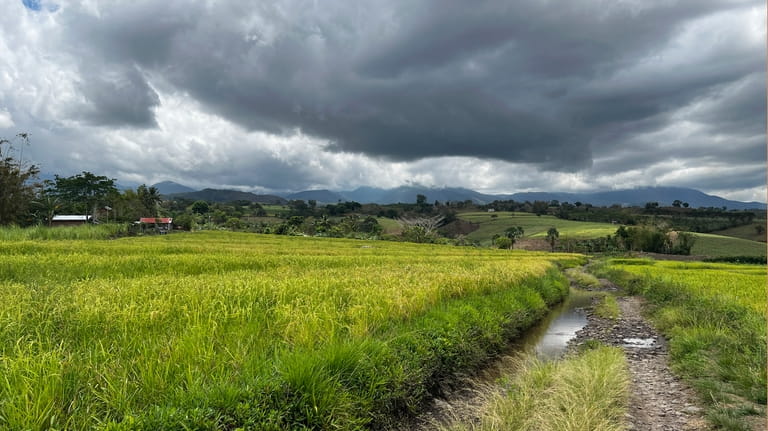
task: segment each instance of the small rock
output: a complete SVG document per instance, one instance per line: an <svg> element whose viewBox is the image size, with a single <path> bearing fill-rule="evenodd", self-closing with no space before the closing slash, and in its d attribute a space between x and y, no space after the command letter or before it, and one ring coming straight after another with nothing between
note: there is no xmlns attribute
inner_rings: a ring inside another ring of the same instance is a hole
<svg viewBox="0 0 768 431"><path fill-rule="evenodd" d="M687 414L692 415L699 414L702 410L701 408L694 406L686 406L682 411Z"/></svg>

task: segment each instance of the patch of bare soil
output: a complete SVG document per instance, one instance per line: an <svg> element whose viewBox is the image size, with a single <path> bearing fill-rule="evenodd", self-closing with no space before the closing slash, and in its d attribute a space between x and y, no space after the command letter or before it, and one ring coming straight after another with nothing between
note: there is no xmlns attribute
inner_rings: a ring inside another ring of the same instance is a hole
<svg viewBox="0 0 768 431"><path fill-rule="evenodd" d="M589 312L587 326L578 333L572 344L574 348L589 339L597 339L607 344L622 347L627 357L632 381L627 420L627 430L649 431L688 430L705 430L710 428L702 416L704 410L697 405L697 398L692 389L671 373L668 364L668 350L666 340L641 316L642 299L638 297L617 297L622 315L616 320L603 319Z"/></svg>

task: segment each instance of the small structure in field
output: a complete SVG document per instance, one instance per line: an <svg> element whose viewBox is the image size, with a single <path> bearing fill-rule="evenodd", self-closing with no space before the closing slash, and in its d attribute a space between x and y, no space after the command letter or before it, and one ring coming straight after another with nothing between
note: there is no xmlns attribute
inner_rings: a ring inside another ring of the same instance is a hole
<svg viewBox="0 0 768 431"><path fill-rule="evenodd" d="M73 226L77 226L85 224L91 223L93 220L91 215L54 215L51 221L50 227Z"/></svg>
<svg viewBox="0 0 768 431"><path fill-rule="evenodd" d="M165 234L169 232L172 228L172 218L164 218L142 217L138 223L142 226L142 230L149 225L153 225L156 230L161 234Z"/></svg>

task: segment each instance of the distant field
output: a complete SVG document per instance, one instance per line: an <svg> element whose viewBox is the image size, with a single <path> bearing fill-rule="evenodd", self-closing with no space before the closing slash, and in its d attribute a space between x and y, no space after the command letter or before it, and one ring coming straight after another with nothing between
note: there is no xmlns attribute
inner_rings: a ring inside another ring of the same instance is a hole
<svg viewBox="0 0 768 431"><path fill-rule="evenodd" d="M279 205L274 205L262 204L262 206L266 212L268 216L276 216L286 214L291 210L287 206Z"/></svg>
<svg viewBox="0 0 768 431"><path fill-rule="evenodd" d="M764 243L726 236L716 235L712 234L696 233L697 239L690 254L716 257L725 256L766 256L766 243Z"/></svg>
<svg viewBox="0 0 768 431"><path fill-rule="evenodd" d="M383 233L392 234L401 233L402 229L401 225L395 220L389 218L381 217L377 217L376 219L383 229Z"/></svg>
<svg viewBox="0 0 768 431"><path fill-rule="evenodd" d="M594 238L614 234L619 226L607 223L581 222L561 219L548 215L538 216L534 214L521 212L497 212L493 213L483 212L468 212L458 214L459 218L475 223L480 223L479 229L467 235L468 239L477 241L484 245L489 245L493 236L497 234L502 235L507 228L515 226L522 226L525 232L524 237L533 238L545 238L549 228L554 227L559 231L561 239L569 238L573 239Z"/></svg>
<svg viewBox="0 0 768 431"><path fill-rule="evenodd" d="M711 232L711 233L716 235L727 236L761 242L766 242L766 236L765 232L762 234L758 234L755 228L758 224L758 223L753 223L753 224L731 228L719 231ZM765 226L764 221L759 223L759 225Z"/></svg>
<svg viewBox="0 0 768 431"><path fill-rule="evenodd" d="M583 256L388 242L261 235L225 232L198 232L113 240L8 240L0 242L0 430L86 429L131 430L200 429L364 429L385 424L394 415L415 411L440 382L461 370L477 367L567 294L568 285L557 266L583 264Z"/></svg>

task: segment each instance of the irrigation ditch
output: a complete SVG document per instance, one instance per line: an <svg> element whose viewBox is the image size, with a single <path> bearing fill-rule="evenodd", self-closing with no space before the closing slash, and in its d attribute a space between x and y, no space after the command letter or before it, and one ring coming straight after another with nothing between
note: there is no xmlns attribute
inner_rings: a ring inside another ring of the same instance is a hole
<svg viewBox="0 0 768 431"><path fill-rule="evenodd" d="M442 388L443 396L432 399L422 413L407 425L408 429L423 431L461 429L472 429L481 422L483 411L491 399L502 391L501 380L515 375L523 358L532 355L543 361L556 361L578 350L582 344L598 341L608 345L621 347L626 357L631 377L629 403L624 425L629 430L671 431L702 430L709 428L703 417L704 410L699 406L694 391L669 371L667 341L641 316L642 298L617 294L618 288L609 281L600 279L600 285L585 289L571 284L569 296L538 323L528 330L494 361L472 375L459 376L451 386ZM607 294L616 298L620 311L619 317L613 319L599 316L593 309Z"/></svg>

